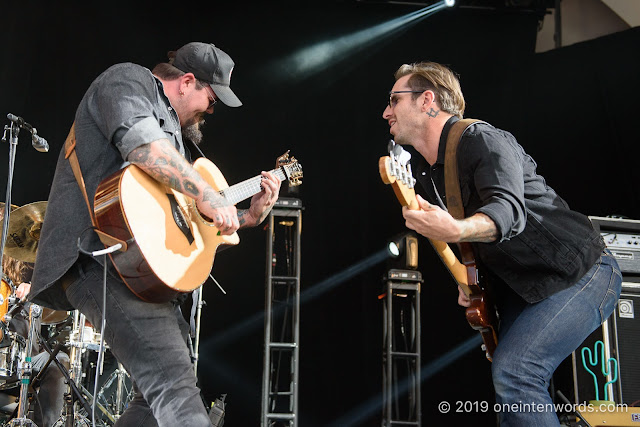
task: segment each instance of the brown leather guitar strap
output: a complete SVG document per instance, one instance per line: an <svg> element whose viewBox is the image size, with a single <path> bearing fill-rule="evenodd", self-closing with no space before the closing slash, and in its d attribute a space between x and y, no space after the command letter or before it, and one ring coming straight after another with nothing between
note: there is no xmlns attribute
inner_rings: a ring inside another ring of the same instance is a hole
<svg viewBox="0 0 640 427"><path fill-rule="evenodd" d="M457 150L462 136L469 127L475 123L482 121L475 119L462 119L453 124L450 130L447 138L445 156L445 188L447 203L447 208L450 214L456 219L464 219L464 208L462 202L460 184L458 175ZM473 255L470 244L459 244L463 264L470 262L474 262Z"/></svg>
<svg viewBox="0 0 640 427"><path fill-rule="evenodd" d="M65 158L69 160L73 173L79 186L88 209L92 224L102 243L108 246L112 246L118 243L122 245L121 251L123 252L127 250L127 243L124 241L116 238L99 230L93 210L90 204L81 170L75 149L76 145L75 130L75 121L71 127L69 134L65 142Z"/></svg>

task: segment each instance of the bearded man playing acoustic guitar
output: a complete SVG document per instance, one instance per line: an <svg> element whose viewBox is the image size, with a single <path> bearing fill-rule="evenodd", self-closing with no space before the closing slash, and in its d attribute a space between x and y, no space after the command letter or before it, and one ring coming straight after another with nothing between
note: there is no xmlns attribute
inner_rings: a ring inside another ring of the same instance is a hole
<svg viewBox="0 0 640 427"><path fill-rule="evenodd" d="M476 122L468 127L460 140L456 160L464 217L456 220L447 210L447 195L445 191L445 157L447 138L454 123L463 118L465 103L458 79L450 69L437 63L425 62L400 66L395 75L396 81L390 93L389 104L383 114L396 143L411 146L421 155L412 164L417 177L419 209L402 208L407 227L430 239L446 242L470 242L481 272L489 279L501 319L497 347L493 355L492 372L497 404L523 406L523 411L504 411L499 414L501 426L559 426L559 420L553 411L534 412L526 409L552 403L548 390L550 378L560 363L574 350L612 313L621 291L621 274L618 266L587 217L574 211L554 192L536 172L536 165L511 134L483 122ZM458 302L465 307L470 303L460 288Z"/></svg>
<svg viewBox="0 0 640 427"><path fill-rule="evenodd" d="M138 167L156 181L193 199L199 211L224 235L232 235L238 228L257 225L265 219L278 196L281 181L271 173L262 172L261 191L253 196L249 210L237 210L190 165L190 154L183 137L197 144L203 136L199 129L205 114L212 114L217 100L232 108L243 105L229 87L234 63L227 54L212 44L193 42L170 54L170 62L157 65L152 71L131 63L118 64L109 68L94 81L81 101L75 116L75 147L88 198L92 200L100 182L130 163ZM181 314L176 300L153 304L139 299L126 285L108 261L106 326L102 333L112 353L123 365L135 383L138 393L116 425L126 426L151 425L172 426L212 426L200 396L186 340L187 325ZM32 283L32 301L57 310L79 309L95 327L101 325L103 298L103 267L97 262L103 260L78 253L78 246L90 252L105 248L92 230L92 218L67 156L72 150L68 148L60 152L41 235Z"/></svg>

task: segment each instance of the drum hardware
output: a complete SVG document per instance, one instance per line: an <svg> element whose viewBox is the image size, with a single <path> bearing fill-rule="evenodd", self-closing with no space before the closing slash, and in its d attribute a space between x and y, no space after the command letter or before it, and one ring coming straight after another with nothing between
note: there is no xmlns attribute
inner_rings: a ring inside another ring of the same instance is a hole
<svg viewBox="0 0 640 427"><path fill-rule="evenodd" d="M91 406L94 400L93 394L86 389L82 383L88 379L85 360L89 350L97 352L100 346L101 336L87 321L85 316L78 311L74 311L73 320L73 326L67 342L69 349L71 367L70 380L77 387L78 393L68 390L65 394L65 409L60 419L55 423L53 427L75 426L91 426ZM111 425L116 422L133 396L132 389L125 384L129 377L122 365L118 364L118 368L112 373L99 390L95 403L103 418L99 418L96 413L96 425ZM115 381L116 395L112 401L106 397ZM74 395L86 399L87 404L75 405L73 399ZM95 374L102 372L102 360L97 360Z"/></svg>
<svg viewBox="0 0 640 427"><path fill-rule="evenodd" d="M28 392L32 370L32 365L31 361L33 341L36 330L36 321L41 314L41 307L35 304L31 304L29 311L29 332L26 345L25 358L20 365L20 377L21 381L17 416L10 421L9 426L29 426L38 427L35 423L27 418L26 415L28 408Z"/></svg>
<svg viewBox="0 0 640 427"><path fill-rule="evenodd" d="M10 322L13 317L14 313L20 310L24 307L24 303L26 302L26 297L20 300L12 296L8 298L9 304L11 307L0 319L0 330L8 331L8 327Z"/></svg>
<svg viewBox="0 0 640 427"><path fill-rule="evenodd" d="M126 408L127 404L133 399L133 388L129 380L129 375L120 363L118 361L118 368L114 370L102 386L98 395L98 402L102 401L103 405L111 409L113 418L114 422L120 417ZM115 381L115 395L111 402L107 397L110 388Z"/></svg>
<svg viewBox="0 0 640 427"><path fill-rule="evenodd" d="M0 348L0 378L5 379L11 379L16 378L22 354L26 347L26 340L20 334L10 331L5 334L5 338L8 344Z"/></svg>
<svg viewBox="0 0 640 427"><path fill-rule="evenodd" d="M33 426L23 417L19 416L18 412L26 413L30 400L28 392L38 385L41 377L53 361L65 378L69 388L64 397L66 404L61 417L55 425L61 427L69 425L74 427L91 425L90 418L93 396L81 383L88 377L92 364L87 363L87 357L99 348L101 335L85 319L77 310L72 317L68 312L54 311L59 318L41 331L32 326L42 322L34 322L30 313L29 320L28 338L24 338L21 334L9 329L9 324L14 316L23 308L27 298L20 300L11 294L6 299L9 308L0 320L0 329L3 333L3 338L0 342L0 390L10 390L20 386L20 396L16 399L17 405L11 416L15 421L11 426L20 425ZM108 426L113 425L122 414L127 404L134 397L129 376L120 363L117 368L109 376L97 393L96 406L98 410L96 417L97 425ZM49 359L41 370L30 382L25 380L33 373L26 348L32 349L35 339L49 354ZM67 346L70 350L71 369L67 370L56 357L61 348ZM61 338L59 333L66 329L66 337ZM31 303L31 307L43 308ZM42 334L48 335L49 341ZM64 317L61 324L57 322Z"/></svg>
<svg viewBox="0 0 640 427"><path fill-rule="evenodd" d="M0 317L0 378L7 379L16 378L21 360L23 360L23 353L26 347L27 341L23 336L16 332L9 330L9 325L14 313L23 307L22 301L16 303ZM7 304L15 302L15 298L7 296L6 301Z"/></svg>
<svg viewBox="0 0 640 427"><path fill-rule="evenodd" d="M88 400L92 401L93 397L81 384L83 378L82 359L82 354L86 348L84 341L85 329L85 315L75 311L74 316L73 330L69 336L70 360L71 371L67 382L69 387L64 396L65 403L63 413L54 426L88 426L91 424L82 411L83 408L86 415L91 413L91 406ZM75 398L79 401L81 407L75 404ZM79 325L83 325L82 329Z"/></svg>
<svg viewBox="0 0 640 427"><path fill-rule="evenodd" d="M0 384L0 390L16 387L19 381L21 387L17 407L8 426L36 426L31 421L23 417L29 405L28 388L38 386L41 377L53 361L65 378L68 385L68 389L64 396L65 404L63 411L55 426L88 427L92 425L85 414L90 414L93 397L80 382L85 376L83 366L82 353L96 345L96 334L89 325L79 329L79 325L85 323L84 317L75 312L73 329L71 333L75 338L68 339L71 350L70 360L72 369L68 370L55 356L65 345L57 341L53 350L40 331L36 329L37 324L30 313L29 339L25 339L19 334L8 330L8 323L14 312L22 305L22 300L10 309L5 317L7 324L0 322L5 330L5 339L11 338L12 343L4 348L11 349L11 356L7 356L6 360L12 362L14 367L8 366L5 370L7 376L11 376L5 384ZM32 371L32 367L29 361L34 338L38 340L42 347L49 355L49 359L39 373L29 382ZM100 402L101 398L106 402L105 398L100 393L96 406L106 417L110 424L104 423L98 425L112 425L122 412L123 404L118 407L110 405L111 411ZM20 366L20 376L16 375L15 364ZM31 307L42 308L31 303ZM2 359L0 359L0 369L2 366ZM0 355L4 354L0 347ZM25 350L28 346L29 352ZM120 412L116 412L117 407Z"/></svg>
<svg viewBox="0 0 640 427"><path fill-rule="evenodd" d="M57 353L57 349L63 347L58 342L56 349L52 350L39 332L38 334L42 345L45 350L50 356L45 367L51 362L55 363L58 368L62 373L66 380L68 389L64 396L65 402L64 408L61 417L53 426L70 426L77 427L84 426L88 427L91 425L86 418L75 413L74 407L76 400L85 411L90 411L90 405L84 397L83 392L78 386L72 377L75 375L73 369L71 374L62 363L55 357ZM74 368L74 362L72 358L71 363ZM41 373L47 370L42 369Z"/></svg>

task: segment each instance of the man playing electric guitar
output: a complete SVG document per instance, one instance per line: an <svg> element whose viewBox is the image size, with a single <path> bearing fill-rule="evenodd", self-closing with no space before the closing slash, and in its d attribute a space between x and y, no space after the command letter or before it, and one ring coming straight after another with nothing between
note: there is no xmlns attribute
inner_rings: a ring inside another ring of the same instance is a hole
<svg viewBox="0 0 640 427"><path fill-rule="evenodd" d="M190 155L183 138L199 143L202 137L200 129L205 114L212 114L218 101L232 108L243 105L229 87L234 61L214 44L188 43L175 52L170 52L170 62L159 64L152 71L131 63L117 64L106 70L90 86L77 109L69 143L60 153L41 235L32 283L32 301L57 310L79 309L97 328L106 315L106 327L102 334L114 355L124 366L135 383L138 393L116 425L212 426L201 399L185 338L188 328L175 301L151 304L136 297L119 277L110 262L106 293L106 311L102 313L103 299L102 257L94 258L79 253L78 244L83 251L96 251L105 247L91 229L94 221L91 202L101 181L123 167L126 161L135 165L156 181L191 198L203 216L207 217L222 235L232 235L238 228L257 225L264 220L278 197L280 182L273 174L264 172L260 192L252 196L250 209L239 211L212 187L190 164ZM85 183L80 185L72 170L75 154ZM86 187L88 202L84 200L82 187Z"/></svg>
<svg viewBox="0 0 640 427"><path fill-rule="evenodd" d="M569 209L565 201L554 192L536 172L536 165L511 134L481 122L469 126L463 134L457 152L457 166L464 217L456 220L447 210L448 196L445 192L445 154L448 135L453 125L463 117L465 103L458 79L449 68L432 62L400 66L383 117L388 122L396 143L412 146L420 155L413 167L423 197L418 196L419 209L402 208L407 227L431 239L446 242L471 242L477 264L492 278L492 287L501 317L498 345L493 355L492 371L497 403L504 405L552 405L548 389L549 381L557 366L599 325L612 313L621 289L621 276L617 263L604 247L602 239L585 216ZM525 412L500 412L500 426L560 426L555 412ZM469 302L460 291L459 304L468 306Z"/></svg>

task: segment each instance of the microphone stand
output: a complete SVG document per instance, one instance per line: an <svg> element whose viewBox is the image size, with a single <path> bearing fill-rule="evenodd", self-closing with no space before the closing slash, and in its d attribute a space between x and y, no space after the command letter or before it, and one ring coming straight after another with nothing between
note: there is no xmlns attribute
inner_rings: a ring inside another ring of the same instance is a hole
<svg viewBox="0 0 640 427"><path fill-rule="evenodd" d="M9 224L9 220L11 208L11 195L14 171L15 158L19 132L21 128L25 128L32 133L32 144L37 151L47 152L49 148L47 142L42 138L37 135L37 130L21 118L10 113L6 116L10 120L10 125L5 125L2 141L7 142L7 131L9 131L9 164L7 174L7 183L2 231L0 242L0 265L2 265Z"/></svg>
<svg viewBox="0 0 640 427"><path fill-rule="evenodd" d="M9 126L5 125L2 141L7 142L7 131L9 131L9 162L7 174L7 182L2 230L0 245L0 265L2 265L5 244L7 236L11 206L11 198L12 184L14 172L14 166L16 153L16 149L18 142L18 138L20 127L15 125L13 121L11 121Z"/></svg>
<svg viewBox="0 0 640 427"><path fill-rule="evenodd" d="M194 338L195 342L192 348L194 363L194 372L197 378L197 374L199 358L200 331L201 325L201 313L203 305L205 304L203 300L203 287L201 286L197 291L197 299L195 298L195 323Z"/></svg>

